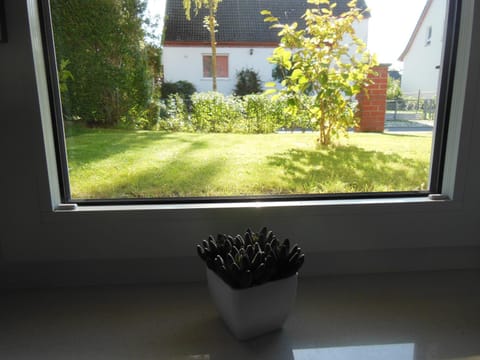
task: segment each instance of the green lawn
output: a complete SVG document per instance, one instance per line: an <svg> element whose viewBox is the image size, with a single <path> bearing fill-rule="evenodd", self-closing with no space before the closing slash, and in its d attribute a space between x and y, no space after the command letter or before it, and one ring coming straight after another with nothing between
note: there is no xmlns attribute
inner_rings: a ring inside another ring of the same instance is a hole
<svg viewBox="0 0 480 360"><path fill-rule="evenodd" d="M426 189L428 183L431 137L429 133L411 135L358 133L351 134L336 147L320 148L315 144L316 134L277 134L259 135L168 133L149 131L109 130L99 129L77 129L67 135L67 144L72 198L77 199L100 198L252 195L267 194L283 194L382 191L401 191Z"/></svg>

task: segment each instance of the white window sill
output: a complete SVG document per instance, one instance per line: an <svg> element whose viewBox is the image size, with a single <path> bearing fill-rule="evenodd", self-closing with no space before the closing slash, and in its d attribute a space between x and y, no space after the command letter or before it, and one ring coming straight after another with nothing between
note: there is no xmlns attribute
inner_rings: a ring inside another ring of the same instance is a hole
<svg viewBox="0 0 480 360"><path fill-rule="evenodd" d="M0 326L0 357L4 359L104 359L241 360L277 360L330 359L340 357L344 359L397 359L432 358L440 359L463 358L480 353L478 312L478 304L480 300L479 273L474 271L459 271L310 278L300 280L296 301L282 330L244 342L237 341L227 330L211 300L205 283L93 287L66 289L13 290L6 292L0 302L3 310Z"/></svg>
<svg viewBox="0 0 480 360"><path fill-rule="evenodd" d="M57 213L74 212L104 212L129 211L195 210L230 209L254 209L283 208L291 210L295 208L313 208L331 210L335 208L350 209L364 209L366 212L369 208L384 207L402 209L409 206L421 207L427 209L452 208L456 203L447 198L433 199L427 196L424 197L377 198L365 199L323 200L264 201L227 202L207 203L167 204L140 204L112 205L91 205L59 204L53 211Z"/></svg>
<svg viewBox="0 0 480 360"><path fill-rule="evenodd" d="M226 81L233 80L230 77L217 77L217 81ZM210 81L211 83L212 79L213 78L201 78L200 81Z"/></svg>

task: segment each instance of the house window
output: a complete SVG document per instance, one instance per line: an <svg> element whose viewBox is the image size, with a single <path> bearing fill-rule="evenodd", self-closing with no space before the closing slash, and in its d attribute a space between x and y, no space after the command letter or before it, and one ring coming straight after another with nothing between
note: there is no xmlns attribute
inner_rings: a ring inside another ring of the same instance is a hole
<svg viewBox="0 0 480 360"><path fill-rule="evenodd" d="M218 78L228 78L229 74L228 69L228 55L216 55L216 74ZM203 55L203 78L212 78L212 55Z"/></svg>
<svg viewBox="0 0 480 360"><path fill-rule="evenodd" d="M406 88L387 100L387 67L376 68L370 96L352 99L352 107L331 117L327 122L350 120L358 116L357 122L343 128L328 146L318 143L322 135L321 110L308 108L323 88L305 88L304 107L288 113L292 100L281 96L273 98L229 96L235 91L235 82L224 81L214 95L204 78L212 78L212 56L201 52L208 43L201 15L187 24L198 28L198 37L186 30L184 11L178 12L178 1L167 1L167 22L176 18L177 23L167 23L163 45L151 40L140 24L145 14L130 3L119 6L119 2L90 1L71 4L66 1L51 1L52 22L45 18L53 99L56 103L56 118L63 190L63 201L81 204L116 203L157 203L304 200L411 196L424 197L432 193L440 193L445 140L432 135L443 133L448 120L453 72L449 70L454 58L456 22L455 12L450 12L443 59L440 92L431 98L420 98ZM275 80L269 60L279 37L258 14L258 24L266 25L262 37L256 32L248 33L238 42L238 32L222 25L222 18L218 18L218 45L228 46L233 50L216 56L217 78L227 78L245 68L250 71L241 84L245 89L248 82ZM357 28L360 40L375 35L368 28L369 17L364 18ZM333 46L329 37L317 49L340 49L344 46ZM301 20L304 7L290 12L287 21L296 16ZM255 57L249 56L247 51L259 37L263 45L255 45ZM382 34L402 28L393 25L389 28L376 29L376 34ZM202 57L202 74L192 65ZM224 0L218 6L231 7L236 1ZM254 11L257 7L243 6L241 11ZM278 71L277 76L294 76L285 71ZM348 90L329 93L344 96ZM456 10L457 1L452 1L449 8ZM423 36L416 30L412 36L419 36L420 44ZM316 78L329 79L328 74L323 73ZM426 37L431 41L431 25ZM405 72L402 85L408 83ZM351 75L344 73L338 81ZM439 57L432 67L439 64Z"/></svg>
<svg viewBox="0 0 480 360"><path fill-rule="evenodd" d="M428 26L426 30L426 35L425 46L427 46L431 45L432 31L432 26Z"/></svg>

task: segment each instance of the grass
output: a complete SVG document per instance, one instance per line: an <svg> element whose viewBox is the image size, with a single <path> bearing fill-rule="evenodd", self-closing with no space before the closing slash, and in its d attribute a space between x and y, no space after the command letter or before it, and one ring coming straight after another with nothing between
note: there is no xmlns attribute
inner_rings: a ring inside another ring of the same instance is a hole
<svg viewBox="0 0 480 360"><path fill-rule="evenodd" d="M173 133L101 129L77 129L67 134L67 144L72 198L76 199L103 198L127 198L219 196L360 192L424 190L428 183L431 137L429 133L411 135L389 134L353 133L334 147L322 148L316 145L316 134L272 134L262 135Z"/></svg>

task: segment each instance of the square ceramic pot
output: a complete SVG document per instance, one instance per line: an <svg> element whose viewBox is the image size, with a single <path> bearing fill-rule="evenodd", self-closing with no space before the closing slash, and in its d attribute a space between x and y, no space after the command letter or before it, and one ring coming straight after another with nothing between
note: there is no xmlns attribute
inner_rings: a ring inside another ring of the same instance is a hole
<svg viewBox="0 0 480 360"><path fill-rule="evenodd" d="M227 326L237 339L244 340L278 329L282 327L295 301L298 275L296 274L288 278L283 279L244 289L233 289L227 284L215 273L211 270L207 268L207 278L209 290L217 309Z"/></svg>

